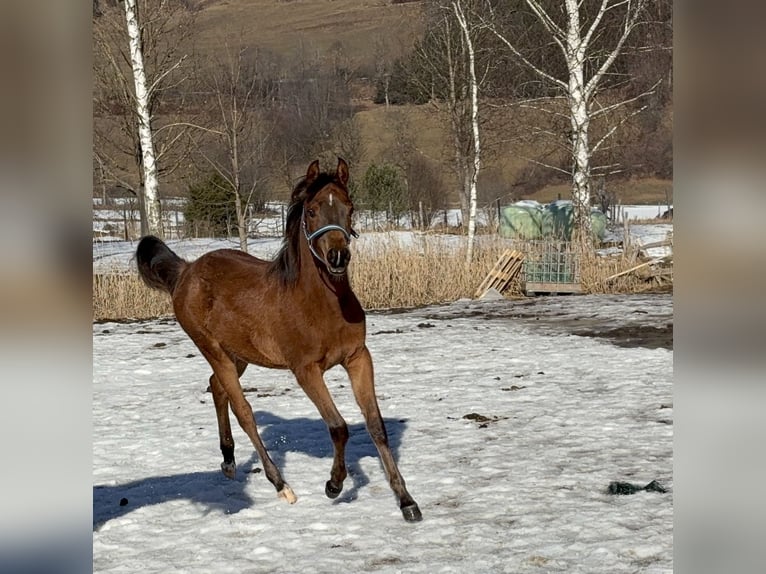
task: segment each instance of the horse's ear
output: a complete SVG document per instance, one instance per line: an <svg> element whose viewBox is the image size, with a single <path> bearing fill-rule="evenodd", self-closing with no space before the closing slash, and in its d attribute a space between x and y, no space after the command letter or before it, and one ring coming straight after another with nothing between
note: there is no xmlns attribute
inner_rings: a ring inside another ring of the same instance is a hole
<svg viewBox="0 0 766 574"><path fill-rule="evenodd" d="M305 178L299 182L293 190L291 196L291 203L299 203L304 201L307 197L309 188L319 176L320 173L319 160L314 160L308 167Z"/></svg>
<svg viewBox="0 0 766 574"><path fill-rule="evenodd" d="M348 166L345 160L339 157L338 158L338 163L336 171L336 178L345 186L347 186L349 178L349 173Z"/></svg>
<svg viewBox="0 0 766 574"><path fill-rule="evenodd" d="M309 166L306 173L305 182L307 186L314 182L320 174L319 160L314 160Z"/></svg>

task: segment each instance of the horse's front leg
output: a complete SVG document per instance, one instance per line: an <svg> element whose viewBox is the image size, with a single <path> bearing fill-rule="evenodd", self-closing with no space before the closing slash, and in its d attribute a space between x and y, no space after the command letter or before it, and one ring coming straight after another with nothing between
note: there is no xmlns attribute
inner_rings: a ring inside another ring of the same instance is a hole
<svg viewBox="0 0 766 574"><path fill-rule="evenodd" d="M343 363L349 375L355 398L365 419L368 431L376 447L388 477L391 488L399 500L399 506L406 521L422 521L422 514L417 504L406 489L405 481L400 473L390 448L384 422L380 412L375 393L373 363L369 352L366 346L358 351Z"/></svg>
<svg viewBox="0 0 766 574"><path fill-rule="evenodd" d="M330 498L336 498L342 490L343 483L347 475L347 471L345 463L345 447L349 437L348 427L335 405L325 383L321 369L318 365L310 365L294 371L297 381L306 394L314 404L327 425L334 447L334 459L330 478L325 485L325 493Z"/></svg>

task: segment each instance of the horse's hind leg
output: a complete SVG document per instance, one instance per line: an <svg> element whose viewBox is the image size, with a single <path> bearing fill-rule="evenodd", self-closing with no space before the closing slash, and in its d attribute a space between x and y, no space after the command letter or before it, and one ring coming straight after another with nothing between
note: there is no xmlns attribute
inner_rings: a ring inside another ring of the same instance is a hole
<svg viewBox="0 0 766 574"><path fill-rule="evenodd" d="M330 498L336 498L342 490L343 483L347 475L347 470L345 464L345 447L349 437L348 427L336 407L324 381L320 367L313 365L304 369L298 370L294 373L300 385L306 394L314 404L327 425L334 447L334 459L330 477L325 486L325 493Z"/></svg>
<svg viewBox="0 0 766 574"><path fill-rule="evenodd" d="M236 464L234 454L234 442L231 430L229 415L229 400L223 387L218 380L214 373L210 378L210 386L214 401L218 424L220 447L223 457L223 461L221 467L223 473L227 478L234 479L236 474ZM247 363L243 361L237 360L236 363L238 378L244 373Z"/></svg>
<svg viewBox="0 0 766 574"><path fill-rule="evenodd" d="M222 387L227 397L231 408L241 427L249 437L263 465L266 476L275 487L279 496L291 503L296 502L297 498L292 490L284 480L279 470L270 458L258 432L252 408L245 397L239 382L237 365L234 360L225 353L216 342L208 342L208 344L199 347L213 368L215 377Z"/></svg>
<svg viewBox="0 0 766 574"><path fill-rule="evenodd" d="M371 357L368 350L364 348L347 360L344 364L350 378L355 398L361 410L366 422L367 429L376 447L388 477L391 488L398 499L403 516L408 521L417 521L422 520L421 512L417 504L406 489L405 482L399 471L388 443L388 437L375 395L373 366Z"/></svg>

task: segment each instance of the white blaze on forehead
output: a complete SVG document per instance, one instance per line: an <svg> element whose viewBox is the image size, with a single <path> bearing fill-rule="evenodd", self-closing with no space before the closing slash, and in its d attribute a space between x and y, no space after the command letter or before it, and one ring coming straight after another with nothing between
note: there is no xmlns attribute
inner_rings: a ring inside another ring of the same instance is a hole
<svg viewBox="0 0 766 574"><path fill-rule="evenodd" d="M334 194L330 193L329 198L329 203L330 207L332 207L333 201L333 195Z"/></svg>

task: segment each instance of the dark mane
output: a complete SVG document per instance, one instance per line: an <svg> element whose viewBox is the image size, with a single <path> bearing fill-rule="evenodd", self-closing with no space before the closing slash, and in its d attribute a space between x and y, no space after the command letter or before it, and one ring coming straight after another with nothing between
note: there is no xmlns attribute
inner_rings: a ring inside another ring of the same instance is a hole
<svg viewBox="0 0 766 574"><path fill-rule="evenodd" d="M307 184L305 177L300 180L293 190L290 203L287 210L284 238L279 252L269 266L269 273L278 277L284 285L294 285L298 278L300 263L300 251L299 247L303 209L304 202L314 197L318 191L331 182L337 182L334 174L321 172L311 184Z"/></svg>

